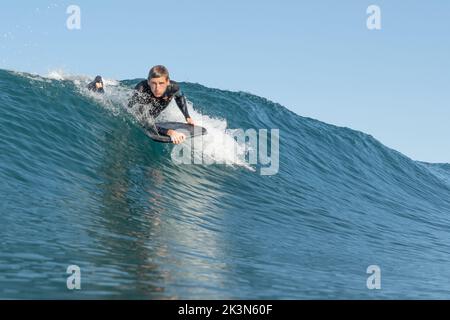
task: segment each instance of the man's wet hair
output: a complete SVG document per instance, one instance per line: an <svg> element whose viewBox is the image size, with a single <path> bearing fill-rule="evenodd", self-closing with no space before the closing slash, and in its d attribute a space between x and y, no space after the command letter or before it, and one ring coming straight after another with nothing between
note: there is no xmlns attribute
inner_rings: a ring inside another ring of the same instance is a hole
<svg viewBox="0 0 450 320"><path fill-rule="evenodd" d="M150 69L148 76L148 80L152 79L153 78L165 77L167 81L168 78L169 80L169 72L167 68L165 66L161 65L156 65Z"/></svg>

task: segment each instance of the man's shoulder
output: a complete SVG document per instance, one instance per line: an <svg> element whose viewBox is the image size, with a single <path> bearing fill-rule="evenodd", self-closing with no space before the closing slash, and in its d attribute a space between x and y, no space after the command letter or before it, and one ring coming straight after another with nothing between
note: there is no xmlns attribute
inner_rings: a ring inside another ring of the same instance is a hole
<svg viewBox="0 0 450 320"><path fill-rule="evenodd" d="M149 87L147 81L148 80L144 80L140 82L135 86L135 90L142 92L148 91Z"/></svg>
<svg viewBox="0 0 450 320"><path fill-rule="evenodd" d="M168 94L171 96L178 94L180 91L180 87L177 81L170 80L170 84L168 88Z"/></svg>

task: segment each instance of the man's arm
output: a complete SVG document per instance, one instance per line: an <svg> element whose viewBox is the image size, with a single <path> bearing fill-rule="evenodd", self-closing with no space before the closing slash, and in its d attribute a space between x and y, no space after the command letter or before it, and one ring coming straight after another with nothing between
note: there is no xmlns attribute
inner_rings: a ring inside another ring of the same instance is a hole
<svg viewBox="0 0 450 320"><path fill-rule="evenodd" d="M187 106L187 102L185 97L181 92L177 92L177 93L175 96L175 100L179 108L183 114L186 119L190 118L190 117Z"/></svg>
<svg viewBox="0 0 450 320"><path fill-rule="evenodd" d="M186 99L184 95L180 93L180 94L175 96L175 100L179 108L185 117L186 120L188 124L194 125L194 123L191 117L190 116L188 111Z"/></svg>
<svg viewBox="0 0 450 320"><path fill-rule="evenodd" d="M135 104L139 103L140 94L139 91L135 90L132 95L128 103L128 108L133 108Z"/></svg>
<svg viewBox="0 0 450 320"><path fill-rule="evenodd" d="M90 82L87 87L88 90L93 90L95 87L95 82Z"/></svg>
<svg viewBox="0 0 450 320"><path fill-rule="evenodd" d="M183 114L186 120L189 124L193 124L192 118L190 116L188 110L187 103L186 99L184 95L181 91L177 82L173 81L171 81L172 87L172 89L174 93L174 98L178 107Z"/></svg>
<svg viewBox="0 0 450 320"><path fill-rule="evenodd" d="M144 89L142 82L140 82L135 86L134 91L128 103L128 108L133 108L134 105L138 103L141 103L141 94L143 93Z"/></svg>

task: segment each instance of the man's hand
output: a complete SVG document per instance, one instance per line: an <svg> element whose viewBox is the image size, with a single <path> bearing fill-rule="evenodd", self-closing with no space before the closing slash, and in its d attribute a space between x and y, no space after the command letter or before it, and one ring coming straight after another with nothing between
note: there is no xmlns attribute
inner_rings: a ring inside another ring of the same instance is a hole
<svg viewBox="0 0 450 320"><path fill-rule="evenodd" d="M193 125L194 125L194 120L193 122L192 118L187 118L186 121L188 124Z"/></svg>
<svg viewBox="0 0 450 320"><path fill-rule="evenodd" d="M182 143L186 138L186 136L182 133L180 133L174 130L170 129L169 131L168 129L167 135L169 135L170 136L173 143L176 144Z"/></svg>

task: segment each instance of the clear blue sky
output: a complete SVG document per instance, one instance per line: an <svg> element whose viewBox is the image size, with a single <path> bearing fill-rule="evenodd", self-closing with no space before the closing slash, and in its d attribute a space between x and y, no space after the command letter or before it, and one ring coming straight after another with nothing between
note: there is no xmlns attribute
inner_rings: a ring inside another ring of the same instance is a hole
<svg viewBox="0 0 450 320"><path fill-rule="evenodd" d="M251 0L139 1L7 1L0 3L0 68L44 74L51 70L63 69L66 73L92 75L101 74L109 78L126 79L145 77L150 66L162 63L169 67L173 80L197 82L206 86L237 91L247 91L279 103L299 114L337 125L346 126L371 134L385 144L417 160L433 162L450 162L450 89L450 2L446 0L416 1L370 1L360 0L338 1L256 1ZM382 30L370 32L366 27L366 9L371 3L381 7ZM69 31L66 27L66 9L71 3L81 7L81 30Z"/></svg>

